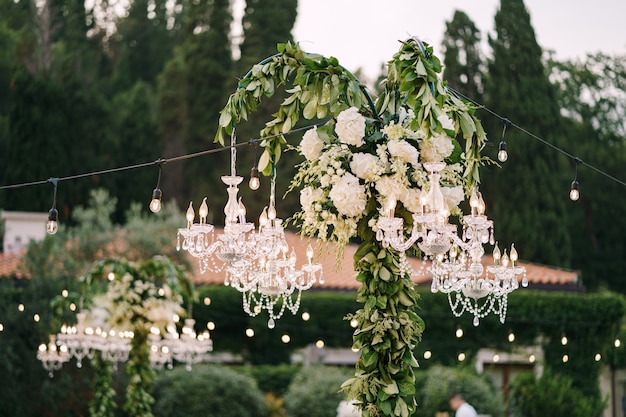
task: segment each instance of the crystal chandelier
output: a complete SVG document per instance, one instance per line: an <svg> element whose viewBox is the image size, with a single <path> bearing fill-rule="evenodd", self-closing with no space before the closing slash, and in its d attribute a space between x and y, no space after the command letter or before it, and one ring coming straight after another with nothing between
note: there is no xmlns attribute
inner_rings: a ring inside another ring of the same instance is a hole
<svg viewBox="0 0 626 417"><path fill-rule="evenodd" d="M237 200L238 186L244 178L236 175L236 137L234 131L231 137L231 175L220 177L227 186L228 200L224 209L225 223L223 233L214 236L215 227L207 223L208 209L205 196L199 209L199 223L194 223L195 215L191 201L186 213L187 227L178 229L177 244L177 250L181 249L188 251L190 255L198 259L201 273L209 272L220 272L225 266L241 260L245 257L251 247L248 241L248 235L254 228L254 224L246 222L245 216L246 211L241 199Z"/></svg>
<svg viewBox="0 0 626 417"><path fill-rule="evenodd" d="M285 236L283 220L277 217L275 205L275 173L273 173L271 182L269 207L265 208L260 216L258 232L251 235L250 241L253 245L247 253L247 257L238 261L227 267L225 284L233 287L242 293L244 311L251 316L256 316L265 310L269 313L268 328L275 328L275 320L282 317L286 308L294 315L299 309L302 291L310 289L317 281L323 284L322 268L320 264L313 263L313 248L309 245L307 249L307 262L298 270L296 264L297 260L294 248L290 251Z"/></svg>
<svg viewBox="0 0 626 417"><path fill-rule="evenodd" d="M323 283L322 265L312 262L313 250L310 246L307 250L308 262L298 269L294 250L289 251L289 247L286 241L282 219L277 218L275 204L275 191L276 171L274 166L271 179L270 202L261 215L257 232L254 224L246 221L246 209L238 195L238 186L244 178L236 175L236 136L233 130L231 137L231 175L220 178L227 185L228 200L224 208L225 222L223 233L215 235L215 227L207 223L208 207L204 198L199 211L200 223L194 223L195 213L191 202L186 214L187 227L178 230L177 250L183 249L200 261L200 273L225 271L225 285L233 287L242 293L244 311L253 317L265 310L269 313L268 328L275 328L275 321L281 317L286 309L295 314L299 309L302 291L309 289L316 282Z"/></svg>
<svg viewBox="0 0 626 417"><path fill-rule="evenodd" d="M66 347L57 345L56 336L52 335L50 336L49 344L40 344L37 353L37 359L41 361L45 370L49 372L49 377L52 378L54 371L61 369L63 363L68 362L71 358L67 351Z"/></svg>
<svg viewBox="0 0 626 417"><path fill-rule="evenodd" d="M59 334L51 335L48 345L42 344L38 347L37 357L52 378L54 371L61 369L62 365L75 357L77 367L81 369L83 359L93 359L96 352L100 352L103 360L112 362L115 368L118 363L128 361L131 348L131 340L134 336L133 332L111 329L107 330L99 326L88 326L88 321L93 318L86 311L77 314L77 323L73 326L63 325ZM150 348L150 359L151 367L161 369L166 365L172 368L174 360L185 364L188 369L194 364L203 361L207 353L213 351L213 343L207 331L197 335L194 329L195 320L191 319L186 319L180 335L172 323L163 337L161 331L155 327L151 327L148 341Z"/></svg>
<svg viewBox="0 0 626 417"><path fill-rule="evenodd" d="M449 214L440 185L440 171L446 167L444 162L424 163L424 168L428 171L430 188L428 192L422 191L420 198L421 208L420 212L413 215L413 226L408 238L404 237L404 219L393 217L395 200L390 201L387 215L379 219L376 237L386 247L390 246L400 252L401 266L404 271L409 271L404 252L416 243L431 264L428 268L432 279L431 291L447 293L452 313L458 318L466 311L474 316L473 325L478 326L481 318L492 312L498 315L503 324L506 317L508 294L519 287L518 276L523 275L522 286L527 286L525 268L515 265L518 255L512 244L509 257L505 252L502 256L496 243L494 251L494 265L484 268L482 262L485 244L494 244L493 222L484 215L485 205L480 193L475 189L470 198L471 213L462 217L463 231L459 237L457 226L448 223Z"/></svg>

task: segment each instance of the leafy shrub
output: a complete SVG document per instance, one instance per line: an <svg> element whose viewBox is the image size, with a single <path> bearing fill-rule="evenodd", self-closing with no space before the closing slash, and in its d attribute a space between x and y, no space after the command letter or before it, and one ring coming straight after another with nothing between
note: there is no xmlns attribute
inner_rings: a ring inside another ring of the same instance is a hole
<svg viewBox="0 0 626 417"><path fill-rule="evenodd" d="M153 407L154 417L267 417L267 409L263 395L252 378L238 373L223 366L211 365L196 365L190 372L183 367L178 367L171 371L162 372L155 381L154 392L155 403Z"/></svg>
<svg viewBox="0 0 626 417"><path fill-rule="evenodd" d="M285 395L285 408L286 412L289 417L336 417L339 403L344 399L344 395L340 390L341 384L347 380L353 374L353 370L347 368L343 369L339 368L319 366L303 368L293 379Z"/></svg>
<svg viewBox="0 0 626 417"><path fill-rule="evenodd" d="M413 417L432 417L436 412L449 410L448 400L450 395L456 392L461 393L466 401L475 407L478 413L498 417L504 415L504 403L498 390L487 376L478 374L471 368L451 368L439 366L434 366L423 372L427 375L416 377L416 398L418 402L417 410ZM418 369L415 374L421 374Z"/></svg>
<svg viewBox="0 0 626 417"><path fill-rule="evenodd" d="M285 393L294 377L301 369L299 366L282 364L280 365L263 365L232 367L237 371L254 378L257 382L258 387L265 393L272 393L277 396L282 397Z"/></svg>
<svg viewBox="0 0 626 417"><path fill-rule="evenodd" d="M566 376L558 375L545 371L540 379L536 379L534 373L526 372L518 375L511 386L511 407L514 417L588 417L601 415L604 405L596 403L595 399L582 395L580 391L572 386L572 380Z"/></svg>

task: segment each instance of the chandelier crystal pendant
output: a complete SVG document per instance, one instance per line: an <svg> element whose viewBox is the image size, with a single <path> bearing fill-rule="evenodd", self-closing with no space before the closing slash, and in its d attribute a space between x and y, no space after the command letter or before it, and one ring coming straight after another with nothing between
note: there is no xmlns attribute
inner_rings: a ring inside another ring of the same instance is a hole
<svg viewBox="0 0 626 417"><path fill-rule="evenodd" d="M416 243L426 259L432 261L428 269L432 280L431 291L447 293L452 313L458 318L466 311L474 316L473 323L477 327L481 319L492 312L499 316L500 322L504 323L507 310L508 294L519 287L518 278L522 274L522 286L528 286L525 268L515 265L518 255L513 245L511 247L511 256L501 255L496 243L494 251L494 265L487 267L486 272L482 262L485 244L494 245L493 222L484 215L485 204L479 191L474 190L469 201L471 210L470 214L463 216L463 232L459 237L457 226L448 223L449 214L440 185L440 171L446 167L444 162L424 163L424 167L429 173L429 191L422 190L420 198L421 211L413 215L413 227L409 236L405 238L403 218L393 217L393 206L387 211L389 215L379 218L378 225L377 238L385 246L389 246L400 252L401 266L405 271L409 271L404 252Z"/></svg>

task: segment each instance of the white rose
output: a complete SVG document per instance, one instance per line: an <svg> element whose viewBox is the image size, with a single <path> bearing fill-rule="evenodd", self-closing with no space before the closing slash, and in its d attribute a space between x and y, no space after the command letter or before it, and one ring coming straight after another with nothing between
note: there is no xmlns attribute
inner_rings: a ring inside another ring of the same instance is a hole
<svg viewBox="0 0 626 417"><path fill-rule="evenodd" d="M434 144L437 151L444 159L450 156L454 150L454 146L450 137L445 134L441 134L433 137Z"/></svg>
<svg viewBox="0 0 626 417"><path fill-rule="evenodd" d="M302 154L304 155L307 160L312 161L317 160L321 156L324 144L322 140L318 136L316 127L313 128L306 131L304 135L300 145Z"/></svg>
<svg viewBox="0 0 626 417"><path fill-rule="evenodd" d="M331 189L329 196L339 213L349 217L359 217L365 212L366 202L365 188L359 182L358 178L350 173L346 173Z"/></svg>
<svg viewBox="0 0 626 417"><path fill-rule="evenodd" d="M398 200L402 196L406 189L401 182L397 181L391 176L384 176L379 179L376 183L375 188L379 192L381 196L388 197L392 197Z"/></svg>
<svg viewBox="0 0 626 417"><path fill-rule="evenodd" d="M320 188L306 187L300 191L300 201L301 205L305 211L310 210L313 204L317 202L323 197L323 192Z"/></svg>
<svg viewBox="0 0 626 417"><path fill-rule="evenodd" d="M413 213L417 213L421 212L422 208L421 198L421 190L416 188L412 188L410 189L406 189L404 193L400 197L403 204L405 208Z"/></svg>
<svg viewBox="0 0 626 417"><path fill-rule="evenodd" d="M451 139L445 134L441 134L423 140L420 144L420 149L423 162L441 162L450 155L454 149Z"/></svg>
<svg viewBox="0 0 626 417"><path fill-rule="evenodd" d="M337 123L335 127L335 130L340 141L347 144L357 146L363 145L363 140L365 133L365 118L359 113L357 108L353 107L341 112L337 117Z"/></svg>
<svg viewBox="0 0 626 417"><path fill-rule="evenodd" d="M449 212L453 208L458 206L465 198L464 192L462 186L458 186L454 187L441 187L441 191L444 197L444 201L446 206Z"/></svg>
<svg viewBox="0 0 626 417"><path fill-rule="evenodd" d="M418 162L419 153L417 149L407 142L403 140L393 140L388 143L388 150L391 155L398 158L405 163L409 163L415 166Z"/></svg>
<svg viewBox="0 0 626 417"><path fill-rule="evenodd" d="M352 172L359 178L366 180L372 180L379 175L380 167L379 160L377 156L367 153L357 153L352 156L352 160L350 163L350 168Z"/></svg>

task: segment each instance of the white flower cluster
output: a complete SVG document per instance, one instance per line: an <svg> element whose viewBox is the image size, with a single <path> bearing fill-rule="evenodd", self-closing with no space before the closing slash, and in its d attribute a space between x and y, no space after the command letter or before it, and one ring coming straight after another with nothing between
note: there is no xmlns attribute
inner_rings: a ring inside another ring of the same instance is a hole
<svg viewBox="0 0 626 417"><path fill-rule="evenodd" d="M109 283L108 292L94 298L94 310L106 312L106 322L117 329L132 331L133 327L141 320L151 327L164 329L173 324L173 317L182 315L183 311L181 306L182 300L179 295L174 295L170 287L164 284L160 289L152 281L138 280L128 273Z"/></svg>
<svg viewBox="0 0 626 417"><path fill-rule="evenodd" d="M454 145L446 131L436 134L411 129L411 123L414 119L413 111L401 109L398 118L382 127L378 133L366 135L367 120L353 107L339 113L333 131L330 126L323 126L330 139L328 143L321 139L317 128L310 129L303 136L300 146L300 153L307 159L294 179L295 185L301 186L300 201L303 210L298 214L303 234L337 242L343 245L356 235L358 222L366 216L377 218L379 214L386 214L386 208L390 200L401 202L406 210L416 213L423 209L420 196L429 189L428 174L423 167L423 162L442 162L453 153ZM461 164L446 166L441 173L441 189L449 210L457 207L464 197L461 175ZM439 119L446 130L455 130L452 122L445 114ZM370 226L376 223L370 218Z"/></svg>

